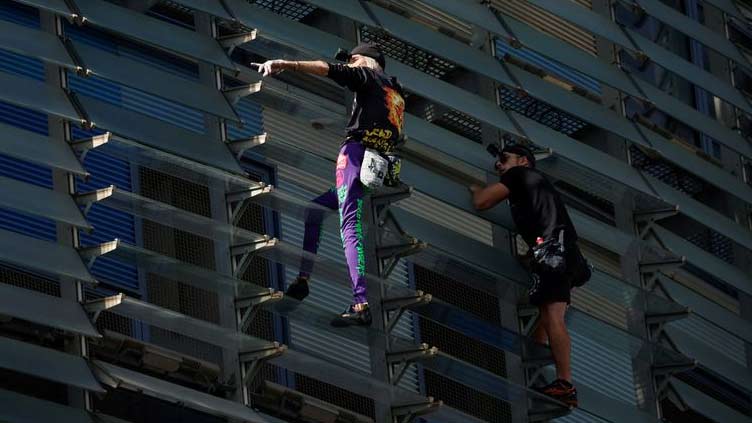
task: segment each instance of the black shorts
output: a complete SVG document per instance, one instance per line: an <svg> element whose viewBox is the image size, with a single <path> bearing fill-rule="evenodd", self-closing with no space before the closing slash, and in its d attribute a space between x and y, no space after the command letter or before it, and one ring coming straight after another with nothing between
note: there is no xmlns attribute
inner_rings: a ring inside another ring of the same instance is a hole
<svg viewBox="0 0 752 423"><path fill-rule="evenodd" d="M551 303L560 302L564 302L570 305L571 299L571 292L570 277L565 273L560 273L540 272L532 271L531 276L532 284L529 290L529 302L534 305L539 306Z"/></svg>

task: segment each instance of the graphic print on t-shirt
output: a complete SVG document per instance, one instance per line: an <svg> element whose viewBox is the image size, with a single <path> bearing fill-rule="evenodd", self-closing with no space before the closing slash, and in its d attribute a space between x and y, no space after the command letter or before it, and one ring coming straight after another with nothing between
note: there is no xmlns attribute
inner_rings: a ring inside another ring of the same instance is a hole
<svg viewBox="0 0 752 423"><path fill-rule="evenodd" d="M398 130L398 135L402 133L404 122L404 115L405 103L403 98L398 91L390 87L384 87L385 97L385 104L388 111L388 118L390 122Z"/></svg>

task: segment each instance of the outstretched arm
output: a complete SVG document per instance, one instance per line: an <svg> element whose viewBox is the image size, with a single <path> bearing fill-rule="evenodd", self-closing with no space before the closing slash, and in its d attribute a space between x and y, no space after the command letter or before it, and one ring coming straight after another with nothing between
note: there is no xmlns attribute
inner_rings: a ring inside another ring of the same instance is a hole
<svg viewBox="0 0 752 423"><path fill-rule="evenodd" d="M256 63L249 64L258 70L263 76L274 75L286 70L302 72L329 77L341 86L345 86L353 92L357 91L367 83L369 77L364 68L360 67L337 63L331 64L321 61L291 61L275 59L260 64Z"/></svg>
<svg viewBox="0 0 752 423"><path fill-rule="evenodd" d="M323 61L292 61L276 59L274 60L269 60L263 63L251 63L250 65L258 70L263 76L274 75L286 70L313 74L322 76L326 76L329 71L329 64Z"/></svg>
<svg viewBox="0 0 752 423"><path fill-rule="evenodd" d="M473 206L478 210L485 210L494 206L508 198L510 191L504 184L498 182L484 187L474 184L469 187L473 198Z"/></svg>

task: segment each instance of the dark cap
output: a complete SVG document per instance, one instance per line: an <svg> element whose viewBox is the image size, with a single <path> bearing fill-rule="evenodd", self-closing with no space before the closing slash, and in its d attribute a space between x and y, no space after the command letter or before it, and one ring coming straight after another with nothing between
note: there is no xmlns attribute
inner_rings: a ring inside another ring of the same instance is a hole
<svg viewBox="0 0 752 423"><path fill-rule="evenodd" d="M374 43L362 43L354 47L350 52L351 56L356 54L368 57L375 59L382 69L385 69L385 58L378 45Z"/></svg>
<svg viewBox="0 0 752 423"><path fill-rule="evenodd" d="M500 154L503 154L505 152L518 155L519 156L523 156L527 158L529 163L530 163L531 167L535 167L536 163L536 160L532 150L525 146L520 144L513 144L511 145L507 145L501 150Z"/></svg>

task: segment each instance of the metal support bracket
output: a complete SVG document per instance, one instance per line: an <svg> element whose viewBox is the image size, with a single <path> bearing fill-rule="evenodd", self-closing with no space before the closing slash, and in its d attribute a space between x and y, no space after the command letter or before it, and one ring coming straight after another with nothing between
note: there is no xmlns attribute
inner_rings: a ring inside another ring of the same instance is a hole
<svg viewBox="0 0 752 423"><path fill-rule="evenodd" d="M406 309L417 306L424 305L430 303L433 295L425 293L422 291L416 291L415 295L406 297L384 298L382 301L382 310L388 314L390 312L396 312L396 314L387 319L385 326L385 332L390 334L393 329Z"/></svg>
<svg viewBox="0 0 752 423"><path fill-rule="evenodd" d="M78 53L70 39L64 36L60 36L61 41L73 63L75 64L76 68L75 67L76 74L82 77L87 77L91 74L91 70L87 68L83 60Z"/></svg>
<svg viewBox="0 0 752 423"><path fill-rule="evenodd" d="M228 139L227 144L232 152L234 153L237 160L240 161L242 157L246 151L252 149L266 143L267 133L262 134L258 135L248 138L229 140Z"/></svg>
<svg viewBox="0 0 752 423"><path fill-rule="evenodd" d="M371 195L372 201L372 205L375 207L382 207L406 198L410 197L413 192L413 187L402 183L400 186L392 188L390 187L384 187L375 192Z"/></svg>
<svg viewBox="0 0 752 423"><path fill-rule="evenodd" d="M115 187L114 185L110 185L110 186L92 191L81 193L74 194L73 198L77 205L84 206L83 214L87 215L92 205L97 202L109 197L113 194Z"/></svg>
<svg viewBox="0 0 752 423"><path fill-rule="evenodd" d="M239 34L230 35L219 37L218 36L217 40L223 48L227 49L227 55L230 56L236 47L240 46L244 44L252 41L256 39L257 35L257 30L253 29L252 31Z"/></svg>
<svg viewBox="0 0 752 423"><path fill-rule="evenodd" d="M522 304L517 306L517 315L520 322L521 329L520 327L521 334L527 337L531 334L538 320L539 315L539 311L537 307L527 304Z"/></svg>
<svg viewBox="0 0 752 423"><path fill-rule="evenodd" d="M115 240L107 242L94 246L90 247L80 248L78 250L79 255L85 263L90 270L96 259L113 251L118 248L119 244L119 239L115 239Z"/></svg>
<svg viewBox="0 0 752 423"><path fill-rule="evenodd" d="M376 247L376 252L378 259L382 261L385 265L382 277L388 277L398 263L399 259L415 254L428 247L428 244L420 241L415 238L410 237L409 242L394 245L380 246Z"/></svg>
<svg viewBox="0 0 752 423"><path fill-rule="evenodd" d="M260 293L256 295L237 299L235 305L237 309L246 309L242 316L240 324L240 331L245 333L258 313L262 304L281 300L283 297L283 293L269 288L267 292Z"/></svg>
<svg viewBox="0 0 752 423"><path fill-rule="evenodd" d="M679 212L679 206L674 206L672 207L652 210L638 211L634 213L634 221L642 223L652 223L671 217L676 216Z"/></svg>
<svg viewBox="0 0 752 423"><path fill-rule="evenodd" d="M266 249L274 247L277 243L277 239L268 237L266 234L262 238L248 243L231 247L231 253L235 267L234 276L239 277L243 275L247 269L253 257L259 252Z"/></svg>
<svg viewBox="0 0 752 423"><path fill-rule="evenodd" d="M92 323L96 323L101 313L102 312L119 305L123 302L125 295L120 293L113 296L105 297L92 300L86 302L83 306L84 310L89 313L93 313Z"/></svg>
<svg viewBox="0 0 752 423"><path fill-rule="evenodd" d="M259 195L267 194L273 191L273 186L264 184L263 182L259 182L257 186L253 186L247 189L239 191L230 192L226 194L226 201L230 207L231 221L235 224L237 224L239 220L249 205L249 199Z"/></svg>
<svg viewBox="0 0 752 423"><path fill-rule="evenodd" d="M689 360L685 362L655 363L651 368L654 376L658 382L657 392L659 396L662 394L669 385L670 380L673 375L694 369L698 364L696 360Z"/></svg>
<svg viewBox="0 0 752 423"><path fill-rule="evenodd" d="M111 137L111 132L106 132L106 133L90 137L74 140L70 142L71 148L76 152L80 154L79 159L82 163L86 156L89 151L107 143Z"/></svg>
<svg viewBox="0 0 752 423"><path fill-rule="evenodd" d="M268 347L256 350L248 351L244 351L239 354L239 360L245 367L245 374L243 378L243 384L248 387L253 381L264 362L281 355L287 350L287 346L280 344L277 342L272 342Z"/></svg>
<svg viewBox="0 0 752 423"><path fill-rule="evenodd" d="M434 397L427 397L424 402L405 404L394 406L391 409L393 417L400 423L409 423L415 418L435 411L444 404L442 400L434 400Z"/></svg>
<svg viewBox="0 0 752 423"><path fill-rule="evenodd" d="M654 273L658 271L665 271L675 269L685 264L687 260L683 255L679 257L669 257L664 259L660 259L648 261L641 261L639 264L640 271L643 273Z"/></svg>
<svg viewBox="0 0 752 423"><path fill-rule="evenodd" d="M554 150L550 148L545 148L545 149L537 151L534 152L534 156L536 160L536 162L540 162L554 157Z"/></svg>
<svg viewBox="0 0 752 423"><path fill-rule="evenodd" d="M430 359L436 356L439 351L437 347L430 347L425 342L414 348L386 353L387 362L393 366L397 366L395 373L391 383L396 386L401 380L410 364L411 364L417 361Z"/></svg>
<svg viewBox="0 0 752 423"><path fill-rule="evenodd" d="M74 24L81 26L87 21L87 18L83 16L77 4L72 0L64 0L64 2L68 8L71 12L71 18Z"/></svg>
<svg viewBox="0 0 752 423"><path fill-rule="evenodd" d="M645 320L648 325L664 324L673 321L679 320L688 317L691 312L690 308L677 304L671 309L667 309L665 304L655 304L660 301L652 295L647 297L647 303L645 313Z"/></svg>
<svg viewBox="0 0 752 423"><path fill-rule="evenodd" d="M236 105L241 98L251 95L260 91L262 86L262 82L256 82L258 83L249 84L231 88L224 89L222 92L227 100L232 106Z"/></svg>

